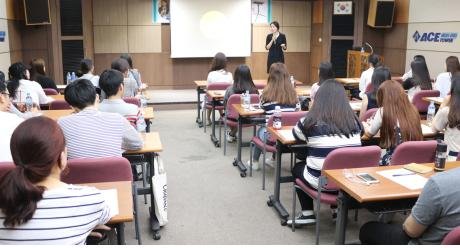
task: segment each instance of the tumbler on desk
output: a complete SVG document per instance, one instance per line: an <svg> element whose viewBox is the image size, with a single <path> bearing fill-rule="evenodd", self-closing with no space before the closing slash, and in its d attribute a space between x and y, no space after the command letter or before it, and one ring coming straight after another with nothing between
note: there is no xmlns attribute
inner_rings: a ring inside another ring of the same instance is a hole
<svg viewBox="0 0 460 248"><path fill-rule="evenodd" d="M434 170L437 171L444 171L447 154L447 144L443 143L442 141L438 141L436 149L435 162L435 166Z"/></svg>

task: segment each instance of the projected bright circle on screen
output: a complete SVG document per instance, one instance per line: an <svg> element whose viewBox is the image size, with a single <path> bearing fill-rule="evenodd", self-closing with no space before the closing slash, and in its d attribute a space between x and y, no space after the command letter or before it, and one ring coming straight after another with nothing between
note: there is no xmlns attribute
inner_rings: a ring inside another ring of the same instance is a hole
<svg viewBox="0 0 460 248"><path fill-rule="evenodd" d="M209 11L202 16L200 20L200 29L201 31L207 38L216 40L225 36L227 28L229 28L229 21L227 17L221 12L217 11Z"/></svg>

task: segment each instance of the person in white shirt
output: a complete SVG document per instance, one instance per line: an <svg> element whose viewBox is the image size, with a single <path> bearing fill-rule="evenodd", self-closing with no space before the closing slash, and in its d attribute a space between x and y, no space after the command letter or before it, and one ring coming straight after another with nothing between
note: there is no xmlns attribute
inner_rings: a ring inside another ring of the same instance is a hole
<svg viewBox="0 0 460 248"><path fill-rule="evenodd" d="M371 83L371 80L374 69L379 63L379 56L376 54L371 54L368 58L368 60L369 68L366 70L362 72L359 83L359 92L360 90L359 97L361 98L365 95L367 86Z"/></svg>
<svg viewBox="0 0 460 248"><path fill-rule="evenodd" d="M96 88L99 88L99 77L98 75L94 75L94 66L92 60L88 59L82 59L80 63L80 73L83 74L79 79L86 79L90 81Z"/></svg>
<svg viewBox="0 0 460 248"><path fill-rule="evenodd" d="M404 81L410 78L412 78L412 71L411 68L408 72L404 73L402 77L402 81ZM425 57L422 55L415 55L413 59L414 61L416 60L420 60L425 61Z"/></svg>
<svg viewBox="0 0 460 248"><path fill-rule="evenodd" d="M119 59L114 60L111 65L111 69L114 69L120 71L124 76L124 82L123 80L124 86L124 92L123 97L134 97L138 96L139 87L136 81L136 80L133 79L129 77L129 64L127 60L122 58L117 58Z"/></svg>
<svg viewBox="0 0 460 248"><path fill-rule="evenodd" d="M207 79L207 85L209 86L210 84L217 83L233 83L233 78L232 73L226 70L227 60L227 59L224 53L218 52L214 57L212 61L211 68L208 74ZM207 125L211 125L211 121L210 117L211 115L211 111L207 111ZM223 105L222 101L215 104L218 105ZM219 111L221 116L223 115L223 111Z"/></svg>
<svg viewBox="0 0 460 248"><path fill-rule="evenodd" d="M452 76L460 72L460 64L457 56L450 56L446 58L446 72L443 72L438 75L434 86L435 89L440 91L440 97L445 97L450 93L451 87L451 80Z"/></svg>
<svg viewBox="0 0 460 248"><path fill-rule="evenodd" d="M10 101L9 94L6 88L4 81L0 77L0 119L3 121L0 121L0 162L11 162L12 160L10 149L10 139L12 134L15 129L23 120L23 119L12 113L9 113L9 109L11 104Z"/></svg>
<svg viewBox="0 0 460 248"><path fill-rule="evenodd" d="M13 64L9 68L9 76L10 80L8 81L7 86L10 96L15 103L24 103L28 93L30 95L33 101L34 105L38 106L41 104L47 104L54 100L50 97L47 97L42 87L37 82L28 80L28 71L24 64L18 62Z"/></svg>

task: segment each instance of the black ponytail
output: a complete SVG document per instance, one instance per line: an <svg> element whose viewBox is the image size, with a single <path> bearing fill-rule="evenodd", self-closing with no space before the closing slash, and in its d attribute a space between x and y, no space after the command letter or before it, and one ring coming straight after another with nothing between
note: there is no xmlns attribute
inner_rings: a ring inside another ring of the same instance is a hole
<svg viewBox="0 0 460 248"><path fill-rule="evenodd" d="M14 98L16 97L17 89L19 86L19 81L22 79L26 79L26 71L27 69L24 64L23 64L19 62L12 64L9 68L8 72L9 76L9 80L7 84L7 88L9 92L10 96L10 98Z"/></svg>

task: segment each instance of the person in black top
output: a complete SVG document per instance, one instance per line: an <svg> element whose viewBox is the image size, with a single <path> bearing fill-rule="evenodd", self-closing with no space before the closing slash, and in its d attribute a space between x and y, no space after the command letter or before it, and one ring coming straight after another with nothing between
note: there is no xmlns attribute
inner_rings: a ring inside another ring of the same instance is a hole
<svg viewBox="0 0 460 248"><path fill-rule="evenodd" d="M45 71L46 71L45 67L45 63L43 59L41 58L35 58L37 59L33 59L30 63L31 69L31 75L30 80L38 82L42 87L43 89L48 88L54 89L58 91L57 87L55 83L51 78L47 77Z"/></svg>
<svg viewBox="0 0 460 248"><path fill-rule="evenodd" d="M279 24L277 21L273 21L270 25L271 34L267 35L266 40L266 49L269 50L267 62L267 73L269 72L269 68L273 63L280 62L284 63L284 53L283 51L287 49L287 43L285 34L280 33L279 30Z"/></svg>
<svg viewBox="0 0 460 248"><path fill-rule="evenodd" d="M364 118L365 113L366 114L367 110L374 108L378 108L377 99L377 93L378 89L383 82L387 80L391 80L391 75L390 71L387 67L381 66L374 68L374 70L371 79L371 83L367 88L367 92L366 90L365 94L362 99L362 103L360 113L360 118Z"/></svg>

